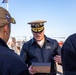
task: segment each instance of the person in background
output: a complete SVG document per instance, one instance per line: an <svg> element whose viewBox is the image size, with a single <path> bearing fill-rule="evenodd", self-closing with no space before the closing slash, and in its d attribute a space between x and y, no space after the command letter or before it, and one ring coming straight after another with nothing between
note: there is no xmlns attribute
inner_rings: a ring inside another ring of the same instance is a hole
<svg viewBox="0 0 76 75"><path fill-rule="evenodd" d="M14 19L15 18L12 18L10 14L5 8L1 7L0 8L0 75L27 75L27 66L26 65L20 56L19 56L15 53L7 46L7 42L9 38L11 30L11 23L15 24L16 23Z"/></svg>
<svg viewBox="0 0 76 75"><path fill-rule="evenodd" d="M60 41L58 42L60 47L62 47L64 43L63 41Z"/></svg>
<svg viewBox="0 0 76 75"><path fill-rule="evenodd" d="M11 49L15 50L13 51L16 52L16 38L15 37L11 37Z"/></svg>
<svg viewBox="0 0 76 75"><path fill-rule="evenodd" d="M18 52L15 52L19 55L20 55L21 45L21 41L17 41L16 44L16 51Z"/></svg>
<svg viewBox="0 0 76 75"><path fill-rule="evenodd" d="M9 36L9 40L7 42L8 47L11 48L11 38Z"/></svg>
<svg viewBox="0 0 76 75"><path fill-rule="evenodd" d="M10 39L12 40L8 41L7 45L8 45L10 49L11 49L16 53L19 55L20 55L21 45L19 41L17 41L15 37L11 37Z"/></svg>
<svg viewBox="0 0 76 75"><path fill-rule="evenodd" d="M61 48L58 43L55 39L52 39L46 36L44 33L45 28L44 27L44 23L47 21L40 20L36 20L38 21L28 22L30 23L27 23L31 25L31 29L33 36L33 38L27 42L23 44L23 45L20 55L25 62L27 65L28 63L28 67L29 73L31 75L56 75L57 70L56 67L56 63L61 63ZM33 69L32 67L32 63L34 62L41 63L47 63L45 62L50 63L51 63L51 69L50 73L38 73L38 70L37 69Z"/></svg>
<svg viewBox="0 0 76 75"><path fill-rule="evenodd" d="M71 35L65 40L65 41L63 45L61 51L62 49L61 53L62 61L63 72L63 75L76 75L76 33Z"/></svg>

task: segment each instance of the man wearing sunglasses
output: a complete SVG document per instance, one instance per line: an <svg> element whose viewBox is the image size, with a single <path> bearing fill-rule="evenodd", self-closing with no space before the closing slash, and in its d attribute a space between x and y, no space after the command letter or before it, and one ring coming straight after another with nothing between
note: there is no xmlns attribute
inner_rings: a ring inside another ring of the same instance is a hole
<svg viewBox="0 0 76 75"><path fill-rule="evenodd" d="M56 62L59 63L61 63L61 56L60 58L61 50L60 52L61 49L57 41L53 39L47 37L44 33L45 28L44 27L44 23L47 21L40 20L36 20L38 21L29 22L28 24L32 25L31 26L31 32L32 30L33 38L32 39L25 43L24 44L21 51L20 55L25 62L27 65L28 63L28 67L29 75L33 75L31 74L36 75L56 75ZM46 69L42 67L41 69L35 68L32 67L34 66L50 66L50 72L47 72L47 68L46 70L43 69ZM51 65L49 65L50 62Z"/></svg>

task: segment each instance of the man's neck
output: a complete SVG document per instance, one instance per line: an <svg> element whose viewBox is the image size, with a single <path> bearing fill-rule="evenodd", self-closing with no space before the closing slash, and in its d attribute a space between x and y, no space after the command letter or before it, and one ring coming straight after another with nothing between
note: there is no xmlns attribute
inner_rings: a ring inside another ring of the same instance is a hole
<svg viewBox="0 0 76 75"><path fill-rule="evenodd" d="M41 48L44 44L45 39L40 40L42 41L37 41L37 43Z"/></svg>

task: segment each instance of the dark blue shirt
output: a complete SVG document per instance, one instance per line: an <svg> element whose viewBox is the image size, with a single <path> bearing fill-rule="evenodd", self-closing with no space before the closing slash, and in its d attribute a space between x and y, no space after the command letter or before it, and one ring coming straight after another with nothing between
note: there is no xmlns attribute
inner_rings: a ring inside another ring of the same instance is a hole
<svg viewBox="0 0 76 75"><path fill-rule="evenodd" d="M0 75L26 75L27 73L27 69L26 65L22 59L21 57L20 59L20 55L19 57L15 52L14 54L13 50L9 49L6 43L0 38Z"/></svg>
<svg viewBox="0 0 76 75"><path fill-rule="evenodd" d="M69 36L64 43L62 49L61 49L62 63L63 71L63 75L76 75L76 33L74 34Z"/></svg>
<svg viewBox="0 0 76 75"><path fill-rule="evenodd" d="M61 49L57 41L53 39L49 38L45 36L45 41L43 46L41 47L38 45L34 38L33 38L29 41L25 43L24 44L22 48L21 53L20 55L25 62L26 63L27 63L29 67L32 63L32 62L36 62L45 63L50 62L51 64L51 72L49 73L54 74L56 74L56 65L54 61L54 56L56 55L60 55L61 53ZM35 74L38 75L42 75L40 74ZM50 75L48 74L46 74L46 75ZM45 75L45 74L44 74L44 75Z"/></svg>

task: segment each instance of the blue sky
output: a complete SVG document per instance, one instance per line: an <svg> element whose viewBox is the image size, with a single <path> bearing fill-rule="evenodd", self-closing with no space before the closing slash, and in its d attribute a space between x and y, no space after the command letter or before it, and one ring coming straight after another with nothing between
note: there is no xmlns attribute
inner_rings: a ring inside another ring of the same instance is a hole
<svg viewBox="0 0 76 75"><path fill-rule="evenodd" d="M9 6L8 10L15 19L16 21L16 25L12 25L11 37L12 36L24 36L28 37L32 36L31 31L30 25L27 24L28 22L36 20L46 20L47 22L45 24L45 34L49 37L66 37L66 38L70 35L76 32L76 0L8 0L8 4ZM0 3L1 3L0 6L4 7L5 9L6 7L6 3L3 3L2 2L4 0L0 0Z"/></svg>

